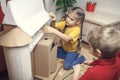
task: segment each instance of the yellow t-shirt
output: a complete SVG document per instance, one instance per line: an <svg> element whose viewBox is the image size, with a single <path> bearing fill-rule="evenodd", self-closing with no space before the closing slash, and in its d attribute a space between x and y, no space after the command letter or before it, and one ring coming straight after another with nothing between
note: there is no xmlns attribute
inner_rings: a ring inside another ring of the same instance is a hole
<svg viewBox="0 0 120 80"><path fill-rule="evenodd" d="M77 50L78 41L77 41L79 37L80 33L80 27L78 26L74 26L72 27L67 27L64 33L64 34L68 35L72 37L72 41L68 42L67 42L63 40L62 39L61 44L64 50L70 52L78 51ZM56 28L57 29L62 32L63 32L64 26L65 28L65 23L67 22L64 21L59 21L61 22L56 22L55 26Z"/></svg>

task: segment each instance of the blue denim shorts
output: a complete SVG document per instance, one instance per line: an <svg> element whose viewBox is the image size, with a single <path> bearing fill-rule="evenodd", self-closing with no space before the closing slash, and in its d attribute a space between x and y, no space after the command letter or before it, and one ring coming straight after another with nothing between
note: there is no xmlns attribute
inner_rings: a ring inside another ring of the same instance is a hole
<svg viewBox="0 0 120 80"><path fill-rule="evenodd" d="M58 47L57 52L57 57L63 59L64 59L64 68L67 69L72 69L72 65L73 67L74 65L83 63L85 60L85 58L82 54L79 58L78 56L80 55L76 52L69 52L65 51L62 47Z"/></svg>

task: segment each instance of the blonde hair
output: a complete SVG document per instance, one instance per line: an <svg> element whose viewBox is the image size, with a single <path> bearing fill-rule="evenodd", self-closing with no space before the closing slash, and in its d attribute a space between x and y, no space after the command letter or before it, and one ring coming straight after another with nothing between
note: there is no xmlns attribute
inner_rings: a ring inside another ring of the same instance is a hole
<svg viewBox="0 0 120 80"><path fill-rule="evenodd" d="M85 17L85 13L84 10L79 7L73 7L69 9L66 14L67 15L70 13L75 13L75 17L76 19L81 21L82 24L83 22Z"/></svg>
<svg viewBox="0 0 120 80"><path fill-rule="evenodd" d="M110 26L98 27L96 28L91 31L88 35L88 40L91 45L92 46L94 50L99 49L101 51L103 59L104 58L109 58L114 57L116 52L119 50L120 50L120 30L115 27L116 26L112 26L108 25Z"/></svg>

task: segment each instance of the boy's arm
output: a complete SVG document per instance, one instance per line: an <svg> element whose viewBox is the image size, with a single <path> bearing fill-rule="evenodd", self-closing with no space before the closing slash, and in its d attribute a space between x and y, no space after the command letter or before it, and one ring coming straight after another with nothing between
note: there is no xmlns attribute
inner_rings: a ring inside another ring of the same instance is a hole
<svg viewBox="0 0 120 80"><path fill-rule="evenodd" d="M47 33L51 33L56 35L67 42L68 42L72 40L72 37L69 36L64 34L64 33L61 32L49 26L45 26L43 29L44 32Z"/></svg>

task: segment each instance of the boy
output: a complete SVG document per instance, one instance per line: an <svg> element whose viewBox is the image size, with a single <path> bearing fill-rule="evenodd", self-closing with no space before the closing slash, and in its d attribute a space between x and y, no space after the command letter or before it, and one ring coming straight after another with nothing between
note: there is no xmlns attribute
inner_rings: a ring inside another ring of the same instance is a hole
<svg viewBox="0 0 120 80"><path fill-rule="evenodd" d="M93 61L90 65L92 67L88 68L88 69L79 79L80 80L120 80L120 51L119 53L120 47L120 30L118 29L114 26L107 26L105 27L99 27L98 29L98 27L92 30L88 35L88 41L90 46L90 50L91 54L99 58L98 59L98 60ZM74 71L73 80L78 80L79 72L80 72L81 67L80 65L76 65L73 67Z"/></svg>
<svg viewBox="0 0 120 80"><path fill-rule="evenodd" d="M72 8L67 12L65 21L56 22L56 17L54 13L50 13L50 15L52 18L52 25L51 25L52 27L46 26L45 28L44 26L44 31L47 33L51 33L56 35L61 38L61 45L62 46L58 47L57 53L57 57L63 59L64 59L64 68L67 69L72 69L73 65L80 64L78 63L83 63L85 59L85 57L83 55L79 56L78 52L77 54L78 48L77 49L78 44L78 40L80 33L80 26L79 28L80 23L82 24L84 20L85 14L83 10L81 8L77 7L74 7ZM53 26L55 28L52 28Z"/></svg>

